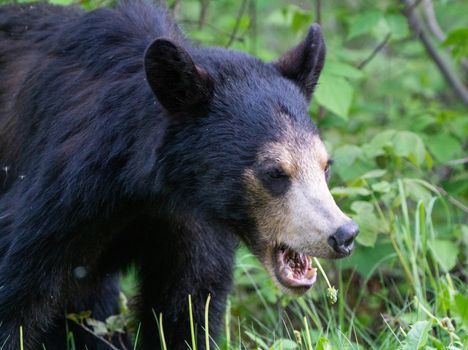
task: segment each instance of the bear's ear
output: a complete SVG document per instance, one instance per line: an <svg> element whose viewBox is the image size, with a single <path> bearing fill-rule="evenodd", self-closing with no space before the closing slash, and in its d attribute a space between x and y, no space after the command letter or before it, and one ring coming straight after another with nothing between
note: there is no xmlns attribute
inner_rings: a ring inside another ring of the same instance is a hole
<svg viewBox="0 0 468 350"><path fill-rule="evenodd" d="M147 80L152 90L163 107L171 113L188 112L200 112L207 108L212 97L214 84L213 80L207 72L202 68L194 64L190 55L185 49L168 39L161 38L156 40L146 48L144 59L144 66Z"/></svg>
<svg viewBox="0 0 468 350"><path fill-rule="evenodd" d="M282 75L296 83L300 88L308 100L310 100L312 93L317 82L324 64L326 50L323 36L321 30L320 25L314 23L310 28L306 37L302 42L292 49L287 52L274 63Z"/></svg>

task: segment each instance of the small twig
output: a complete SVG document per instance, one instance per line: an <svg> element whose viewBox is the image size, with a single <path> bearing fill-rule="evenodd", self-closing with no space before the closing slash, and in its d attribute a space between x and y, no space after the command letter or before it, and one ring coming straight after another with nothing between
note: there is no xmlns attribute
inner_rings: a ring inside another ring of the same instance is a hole
<svg viewBox="0 0 468 350"><path fill-rule="evenodd" d="M439 24L435 15L435 13L432 2L429 0L423 0L423 9L428 26L431 32L436 36L439 41L444 41L446 37L445 33L444 33L439 25Z"/></svg>
<svg viewBox="0 0 468 350"><path fill-rule="evenodd" d="M317 123L318 123L324 119L326 114L326 111L324 107L323 106L319 106L317 116Z"/></svg>
<svg viewBox="0 0 468 350"><path fill-rule="evenodd" d="M411 11L417 7L423 0L417 0L415 1L411 4L410 5L408 1L408 4L407 10L410 11Z"/></svg>
<svg viewBox="0 0 468 350"><path fill-rule="evenodd" d="M460 165L468 163L468 157L465 157L465 158L450 160L445 163L448 165L454 166L456 165Z"/></svg>
<svg viewBox="0 0 468 350"><path fill-rule="evenodd" d="M228 36L232 35L231 34L231 33L225 31L213 25L206 21L205 26L210 28L216 32L223 35ZM186 19L182 20L179 20L178 23L182 24L187 23L185 24L196 25L198 24L198 21ZM245 39L239 36L234 38L235 40L243 42L242 41Z"/></svg>
<svg viewBox="0 0 468 350"><path fill-rule="evenodd" d="M113 350L122 350L118 348L104 338L95 334L93 331L81 323L75 322L76 325L80 326L83 330L92 335L103 342Z"/></svg>
<svg viewBox="0 0 468 350"><path fill-rule="evenodd" d="M437 39L442 42L446 39L447 36L440 26L435 13L432 1L430 0L423 0L423 10L428 28ZM465 70L468 70L468 62L465 58L461 58L460 63Z"/></svg>
<svg viewBox="0 0 468 350"><path fill-rule="evenodd" d="M442 321L430 312L420 301L417 297L414 297L414 302L417 308L421 309L427 316L433 320L444 330L448 332L452 340L459 340L461 339L457 336L459 335L454 334L453 330L448 327L442 323Z"/></svg>
<svg viewBox="0 0 468 350"><path fill-rule="evenodd" d="M198 25L199 29L202 29L204 26L206 22L207 14L208 12L209 0L200 0L200 8L199 21Z"/></svg>
<svg viewBox="0 0 468 350"><path fill-rule="evenodd" d="M377 45L368 57L359 64L357 68L359 69L363 69L382 49L386 46L391 37L391 33L388 33L385 37L382 42Z"/></svg>
<svg viewBox="0 0 468 350"><path fill-rule="evenodd" d="M118 334L118 337L120 345L122 349L123 350L128 350L128 349L124 343L123 338L122 340L122 335L120 334Z"/></svg>
<svg viewBox="0 0 468 350"><path fill-rule="evenodd" d="M242 15L244 14L247 3L247 0L243 0L239 9L239 10L234 27L229 39L225 47L230 47L233 43L236 37L238 29L239 29L241 18L242 20Z"/></svg>
<svg viewBox="0 0 468 350"><path fill-rule="evenodd" d="M316 24L317 22L320 26L321 24L321 6L321 0L316 0L316 6L315 10L316 18Z"/></svg>
<svg viewBox="0 0 468 350"><path fill-rule="evenodd" d="M251 19L249 28L251 33L251 37L252 47L251 51L253 55L257 55L257 46L258 39L257 41L258 32L257 11L257 5L256 0L254 0L250 2L249 10L250 8L250 17Z"/></svg>
<svg viewBox="0 0 468 350"><path fill-rule="evenodd" d="M170 8L172 12L174 17L177 17L178 13L179 13L181 0L175 0L170 7Z"/></svg>
<svg viewBox="0 0 468 350"><path fill-rule="evenodd" d="M456 74L449 68L440 55L428 36L424 31L420 21L413 9L415 6L410 4L410 0L399 0L406 6L403 10L404 15L406 16L410 27L416 36L420 39L427 52L439 69L439 70L446 80L464 103L468 106L468 91ZM418 3L423 0L417 0Z"/></svg>
<svg viewBox="0 0 468 350"><path fill-rule="evenodd" d="M458 208L464 212L468 214L468 207L460 201L455 198L452 196L440 186L435 186L440 193L444 196L447 197L448 201Z"/></svg>

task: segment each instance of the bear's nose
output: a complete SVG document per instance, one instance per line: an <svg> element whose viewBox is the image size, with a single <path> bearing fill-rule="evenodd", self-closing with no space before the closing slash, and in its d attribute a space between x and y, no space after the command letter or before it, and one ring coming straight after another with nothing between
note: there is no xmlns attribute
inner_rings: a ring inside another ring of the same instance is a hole
<svg viewBox="0 0 468 350"><path fill-rule="evenodd" d="M345 224L339 227L337 231L333 235L328 238L328 243L333 249L337 253L344 256L348 255L352 252L354 245L353 241L359 232L359 227L354 221L350 221Z"/></svg>

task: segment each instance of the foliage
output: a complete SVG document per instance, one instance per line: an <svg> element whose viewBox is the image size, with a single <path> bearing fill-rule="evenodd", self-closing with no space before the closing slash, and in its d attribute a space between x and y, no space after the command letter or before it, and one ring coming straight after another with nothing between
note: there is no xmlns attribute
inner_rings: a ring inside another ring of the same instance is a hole
<svg viewBox="0 0 468 350"><path fill-rule="evenodd" d="M328 277L338 290L337 304L327 303L326 286L322 278L308 296L297 299L281 294L256 260L244 247L239 250L235 274L236 287L231 297L226 322L226 331L219 345L221 349L247 348L266 349L460 349L468 347L468 316L467 263L468 229L467 220L468 180L466 151L468 138L468 112L411 31L399 2L386 0L326 2L317 0L308 2L255 0L246 1L172 0L168 4L178 21L193 40L208 45L230 46L270 61L286 50L304 34L311 22L320 20L327 40L327 61L310 110L311 117L318 125L335 161L331 190L341 207L360 224L361 229L355 254L350 258L335 262L323 262ZM443 57L462 80L467 82L468 30L466 21L467 5L463 0L433 0L436 17L447 34L443 42L431 35ZM90 320L88 315L70 315L71 320L92 328L101 337L120 330L128 315L124 314L100 324ZM111 0L80 0L79 4L88 9L116 3ZM429 24L430 19L420 11L421 3L416 1L415 10ZM77 3L71 0L52 0L58 4Z"/></svg>

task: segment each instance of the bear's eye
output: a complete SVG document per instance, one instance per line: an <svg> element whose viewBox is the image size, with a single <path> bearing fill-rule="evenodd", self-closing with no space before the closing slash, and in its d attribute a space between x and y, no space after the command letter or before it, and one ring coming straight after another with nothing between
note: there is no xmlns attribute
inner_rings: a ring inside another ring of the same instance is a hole
<svg viewBox="0 0 468 350"><path fill-rule="evenodd" d="M287 179L289 176L280 168L277 168L266 171L266 175L271 179Z"/></svg>
<svg viewBox="0 0 468 350"><path fill-rule="evenodd" d="M290 180L290 176L281 168L271 168L264 171L261 176L262 182L264 186L271 194L276 196L284 194L288 189L290 185L291 181Z"/></svg>

